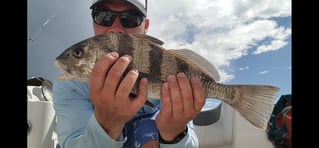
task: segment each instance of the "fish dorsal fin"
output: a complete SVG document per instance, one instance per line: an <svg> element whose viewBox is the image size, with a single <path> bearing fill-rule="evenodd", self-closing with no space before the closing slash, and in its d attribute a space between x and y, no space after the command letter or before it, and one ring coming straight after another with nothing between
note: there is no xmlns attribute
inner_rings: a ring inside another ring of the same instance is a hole
<svg viewBox="0 0 319 148"><path fill-rule="evenodd" d="M143 34L139 34L135 33L137 34L131 34L131 35L141 39L144 39L150 42L155 44L162 45L164 44L164 42L160 40L159 39L149 35Z"/></svg>
<svg viewBox="0 0 319 148"><path fill-rule="evenodd" d="M206 59L195 52L191 50L187 49L179 49L175 50L169 50L181 56L186 58L197 65L203 70L216 81L219 81L220 79L219 73L218 72L214 65L211 63Z"/></svg>

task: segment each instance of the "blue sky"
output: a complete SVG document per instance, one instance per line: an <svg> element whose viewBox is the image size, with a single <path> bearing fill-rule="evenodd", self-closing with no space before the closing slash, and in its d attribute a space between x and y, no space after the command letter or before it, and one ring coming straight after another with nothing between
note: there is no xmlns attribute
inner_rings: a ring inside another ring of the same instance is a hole
<svg viewBox="0 0 319 148"><path fill-rule="evenodd" d="M159 1L150 1L150 9L159 13L149 13L149 17L153 20L150 27L149 34L160 38L165 41L164 47L172 49L187 48L197 52L206 58L217 67L221 76L221 82L231 84L263 84L276 86L280 88L277 98L284 94L291 94L291 0L283 0L279 1L275 0L202 0L198 1L192 0L176 0L172 1L166 0Z"/></svg>
<svg viewBox="0 0 319 148"><path fill-rule="evenodd" d="M277 98L281 95L291 93L291 0L285 0L186 0L149 0L148 13L151 22L148 34L158 38L165 42L164 47L172 49L188 48L195 51L206 58L217 67L220 74L222 83L237 84L260 84L273 85L279 87L280 91ZM58 69L53 65L55 57L66 48L77 42L93 35L92 22L89 7L92 1L88 0L58 0L54 1L46 0L28 0L28 78L36 76L44 77L50 80L54 79Z"/></svg>

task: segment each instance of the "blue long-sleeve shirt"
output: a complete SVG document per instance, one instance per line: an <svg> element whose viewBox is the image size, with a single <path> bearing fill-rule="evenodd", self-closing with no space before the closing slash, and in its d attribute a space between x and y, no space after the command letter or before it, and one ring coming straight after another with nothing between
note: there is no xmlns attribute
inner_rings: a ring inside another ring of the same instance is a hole
<svg viewBox="0 0 319 148"><path fill-rule="evenodd" d="M58 141L61 148L90 148L88 147L97 148L119 148L124 147L124 144L127 140L127 134L121 134L121 138L117 140L112 139L103 129L96 119L94 115L94 109L92 104L89 98L89 87L88 83L81 82L77 81L69 81L71 80L63 81L55 80L53 83L53 91L52 89L54 107L56 112L57 120L57 127ZM198 140L193 127L191 121L188 125L188 131L186 136L182 140L175 144L160 144L160 148L168 148L172 147L177 148L191 148L198 147ZM161 105L159 100L149 99L153 104L158 106L153 109L148 107L144 107L137 113L135 117L139 117L146 114L152 114L158 111Z"/></svg>

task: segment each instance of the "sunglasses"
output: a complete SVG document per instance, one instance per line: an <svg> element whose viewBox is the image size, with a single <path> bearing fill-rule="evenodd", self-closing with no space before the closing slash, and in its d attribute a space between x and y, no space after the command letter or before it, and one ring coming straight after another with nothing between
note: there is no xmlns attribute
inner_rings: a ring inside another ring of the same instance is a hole
<svg viewBox="0 0 319 148"><path fill-rule="evenodd" d="M105 9L93 9L91 14L93 19L96 24L103 26L108 27L112 26L116 18L118 16L123 27L128 28L133 28L141 25L141 24L145 19L145 17L139 11L135 10L129 10L120 12L116 12L111 10Z"/></svg>

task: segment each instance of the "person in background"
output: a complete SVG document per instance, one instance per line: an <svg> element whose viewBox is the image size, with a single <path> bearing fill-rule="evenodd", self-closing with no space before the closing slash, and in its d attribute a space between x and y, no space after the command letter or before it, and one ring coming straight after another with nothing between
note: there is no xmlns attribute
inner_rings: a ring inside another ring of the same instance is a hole
<svg viewBox="0 0 319 148"><path fill-rule="evenodd" d="M201 110L205 102L205 95L204 90L198 78L188 79L184 73L172 74L167 77L167 82L163 83L161 92L162 98L158 100L147 98L147 86L148 82L146 78L140 79L139 90L137 95L133 100L130 96L130 92L139 75L138 70L130 70L125 76L123 73L133 58L127 55L119 57L118 53L114 52L103 56L95 65L91 74L89 83L70 80L64 81L55 80L53 83L53 100L57 118L57 130L59 145L62 148L91 148L140 147L144 148L149 147L155 148L156 147L198 147L198 140L193 128L192 121ZM95 35L109 33L135 33L146 34L151 21L147 18L147 0L93 0L93 4L90 8L92 11L93 27ZM144 105L147 99L156 106L153 108Z"/></svg>

